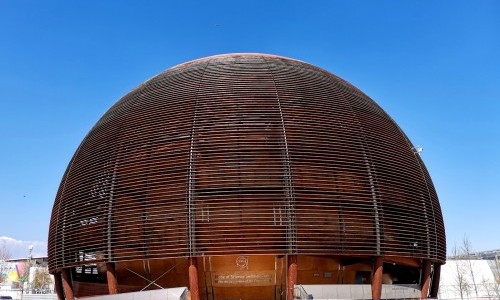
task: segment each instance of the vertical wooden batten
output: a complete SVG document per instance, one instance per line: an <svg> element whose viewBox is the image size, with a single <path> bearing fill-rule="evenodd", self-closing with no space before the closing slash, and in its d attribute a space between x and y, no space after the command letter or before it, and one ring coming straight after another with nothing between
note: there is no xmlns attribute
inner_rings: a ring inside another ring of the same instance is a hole
<svg viewBox="0 0 500 300"><path fill-rule="evenodd" d="M432 279L432 283L430 293L430 298L437 298L438 296L439 283L440 281L441 264L435 263L434 262L434 267Z"/></svg>
<svg viewBox="0 0 500 300"><path fill-rule="evenodd" d="M198 275L197 262L197 258L195 257L189 257L189 265L188 269L189 279L189 289L191 297L189 298L192 300L200 300L199 292Z"/></svg>
<svg viewBox="0 0 500 300"><path fill-rule="evenodd" d="M72 285L72 282L70 270L69 268L63 268L61 274L62 272L62 284L64 292L65 298L68 300L73 300L75 299Z"/></svg>
<svg viewBox="0 0 500 300"><path fill-rule="evenodd" d="M54 275L54 284L55 290L57 294L58 298L58 300L64 300L65 298L62 280L60 272L56 272Z"/></svg>
<svg viewBox="0 0 500 300"><path fill-rule="evenodd" d="M294 298L294 287L297 283L297 256L295 255L289 255L288 258L288 284L287 299L289 300L293 300Z"/></svg>
<svg viewBox="0 0 500 300"><path fill-rule="evenodd" d="M428 260L424 260L422 272L421 287L421 298L423 299L427 299L428 297L429 290L431 279L430 277L431 273L431 262Z"/></svg>
<svg viewBox="0 0 500 300"><path fill-rule="evenodd" d="M375 300L380 300L381 298L382 287L383 273L383 261L381 257L376 257L374 263L373 275L371 287L372 293L372 299Z"/></svg>
<svg viewBox="0 0 500 300"><path fill-rule="evenodd" d="M118 286L115 269L115 264L113 263L106 263L106 267L107 281L108 286L109 294L117 294L118 292Z"/></svg>

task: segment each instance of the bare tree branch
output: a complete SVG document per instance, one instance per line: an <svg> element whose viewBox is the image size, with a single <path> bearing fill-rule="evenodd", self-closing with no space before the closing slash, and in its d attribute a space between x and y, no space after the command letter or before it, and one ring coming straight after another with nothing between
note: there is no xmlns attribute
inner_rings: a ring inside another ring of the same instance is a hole
<svg viewBox="0 0 500 300"><path fill-rule="evenodd" d="M1 275L5 272L3 272L6 266L6 261L10 259L11 257L11 255L6 246L6 244L4 240L1 241L0 250L0 283L6 281L7 278L5 278Z"/></svg>
<svg viewBox="0 0 500 300"><path fill-rule="evenodd" d="M464 266L461 259L457 259L455 262L456 267L455 282L461 299L464 299L464 296L468 295L469 288L469 284L466 279L464 274L465 274ZM460 257L462 254L456 244L453 248L452 253L454 257Z"/></svg>
<svg viewBox="0 0 500 300"><path fill-rule="evenodd" d="M462 242L462 253L466 260L466 270L470 276L472 281L472 285L474 288L476 298L477 297L479 296L477 283L476 282L476 273L472 262L473 256L473 251L471 243L467 235L465 235Z"/></svg>

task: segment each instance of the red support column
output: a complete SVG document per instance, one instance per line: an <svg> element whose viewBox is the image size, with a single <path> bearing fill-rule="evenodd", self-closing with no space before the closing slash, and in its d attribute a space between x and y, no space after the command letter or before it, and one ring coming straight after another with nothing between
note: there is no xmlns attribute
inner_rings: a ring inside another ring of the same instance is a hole
<svg viewBox="0 0 500 300"><path fill-rule="evenodd" d="M68 300L73 300L75 299L72 286L72 281L71 277L70 270L69 268L63 268L62 271L62 284L64 292L65 298Z"/></svg>
<svg viewBox="0 0 500 300"><path fill-rule="evenodd" d="M189 281L190 299L193 300L200 300L199 293L198 277L197 262L197 258L195 257L189 257L189 268L188 272L189 276Z"/></svg>
<svg viewBox="0 0 500 300"><path fill-rule="evenodd" d="M431 262L428 260L424 260L423 269L422 268L421 288L421 299L427 299L429 291L430 283L431 277L430 279L431 269Z"/></svg>
<svg viewBox="0 0 500 300"><path fill-rule="evenodd" d="M57 294L58 300L64 300L65 298L64 294L63 285L60 272L56 272L53 276L54 276L54 282L55 290Z"/></svg>
<svg viewBox="0 0 500 300"><path fill-rule="evenodd" d="M372 299L375 300L380 300L381 298L382 289L383 271L383 261L381 257L376 257L374 262L374 266L372 282L371 286L372 294Z"/></svg>
<svg viewBox="0 0 500 300"><path fill-rule="evenodd" d="M288 283L287 300L293 300L294 298L294 287L297 282L297 256L295 255L289 255L288 258Z"/></svg>
<svg viewBox="0 0 500 300"><path fill-rule="evenodd" d="M430 294L430 298L437 298L438 294L440 278L440 275L441 265L436 263L434 265L434 270L432 280L431 290Z"/></svg>
<svg viewBox="0 0 500 300"><path fill-rule="evenodd" d="M106 263L106 267L107 281L108 286L109 294L117 294L118 292L118 287L115 269L115 264L113 263Z"/></svg>

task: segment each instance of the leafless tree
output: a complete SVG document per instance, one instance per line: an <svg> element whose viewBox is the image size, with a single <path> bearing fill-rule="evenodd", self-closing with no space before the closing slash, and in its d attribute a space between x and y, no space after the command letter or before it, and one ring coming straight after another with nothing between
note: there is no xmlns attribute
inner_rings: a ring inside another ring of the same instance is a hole
<svg viewBox="0 0 500 300"><path fill-rule="evenodd" d="M491 282L487 280L487 279L483 277L481 281L481 283L484 288L489 299L500 299L499 288L499 284L496 282Z"/></svg>
<svg viewBox="0 0 500 300"><path fill-rule="evenodd" d="M11 258L11 255L6 246L6 244L5 240L1 240L0 251L0 261L5 261Z"/></svg>
<svg viewBox="0 0 500 300"><path fill-rule="evenodd" d="M496 256L495 257L495 258L490 267L491 267L493 274L494 278L494 282L488 285L488 293L489 297L496 297L496 299L500 299L500 257Z"/></svg>
<svg viewBox="0 0 500 300"><path fill-rule="evenodd" d="M51 282L50 276L47 269L45 268L37 268L34 274L34 277L31 286L34 289L40 291L40 293L45 293L43 292L47 289Z"/></svg>
<svg viewBox="0 0 500 300"><path fill-rule="evenodd" d="M455 245L453 248L452 253L453 255L456 259L455 264L456 268L455 285L457 288L461 299L464 299L464 296L468 298L468 295L470 287L465 275L466 269L465 271L465 266L460 258L462 254L458 247Z"/></svg>
<svg viewBox="0 0 500 300"><path fill-rule="evenodd" d="M459 248L455 245L453 249L453 255L456 260L456 275L455 282L462 298L467 294L469 298L469 292L471 291L475 292L475 297L483 296L487 294L490 299L500 299L500 262L497 256L494 261L488 261L488 264L493 273L493 280L484 277L484 275L478 267L477 260L480 258L473 252L470 240L465 235Z"/></svg>
<svg viewBox="0 0 500 300"><path fill-rule="evenodd" d="M6 246L6 244L4 240L2 240L0 246L0 282L2 282L7 279L5 278L3 278L1 274L2 274L6 266L6 261L10 259L11 257L11 255Z"/></svg>
<svg viewBox="0 0 500 300"><path fill-rule="evenodd" d="M461 247L462 253L466 261L466 272L470 275L472 283L472 287L473 287L475 292L475 296L478 297L479 295L478 290L478 286L476 282L477 275L472 261L473 257L473 251L471 243L468 237L465 235L463 239Z"/></svg>

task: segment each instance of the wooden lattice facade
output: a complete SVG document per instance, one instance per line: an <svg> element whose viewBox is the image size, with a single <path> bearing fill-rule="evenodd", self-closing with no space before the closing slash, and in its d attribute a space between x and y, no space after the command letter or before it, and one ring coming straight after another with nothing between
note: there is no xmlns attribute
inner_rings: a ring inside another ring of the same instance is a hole
<svg viewBox="0 0 500 300"><path fill-rule="evenodd" d="M416 149L395 122L371 99L349 83L317 67L293 59L261 54L232 54L205 58L174 67L150 79L119 100L94 126L79 146L64 175L53 207L49 236L49 267L52 273L66 275L74 283L85 276L85 268L113 270L98 280L88 280L96 284L114 282L115 292L135 290L112 276L117 272L147 261L149 268L162 270L186 261L185 277L189 268L200 266L202 257L286 257L285 269L299 257L331 257L340 261L353 258L371 261L373 277L381 260L401 262L426 270L426 264L432 264L435 271L445 260L445 233L439 201L431 179ZM179 280L165 285L182 285L185 281Z"/></svg>

